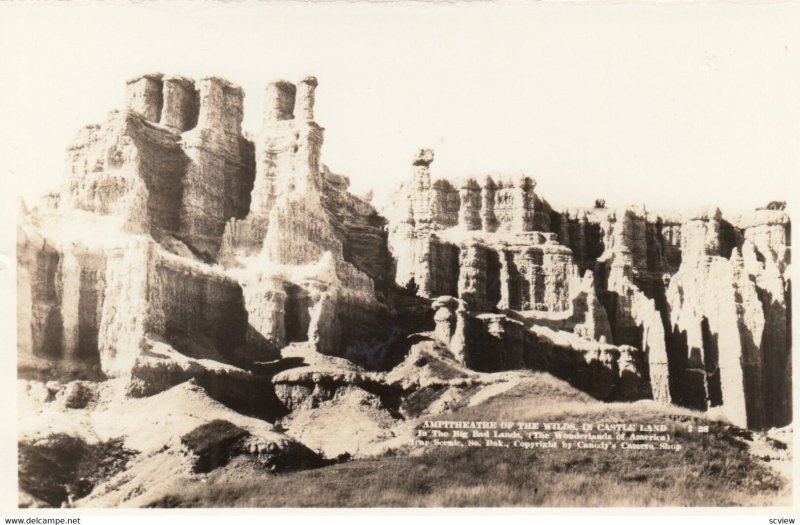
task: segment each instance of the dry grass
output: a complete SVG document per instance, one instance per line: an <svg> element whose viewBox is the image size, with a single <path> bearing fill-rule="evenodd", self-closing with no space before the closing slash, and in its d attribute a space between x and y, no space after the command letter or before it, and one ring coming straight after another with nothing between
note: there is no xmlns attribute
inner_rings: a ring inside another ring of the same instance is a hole
<svg viewBox="0 0 800 525"><path fill-rule="evenodd" d="M687 446L679 453L599 451L525 451L517 449L440 449L418 457L399 457L357 461L315 470L274 476L237 466L237 473L216 471L203 483L196 483L157 501L154 505L228 507L329 507L333 506L364 507L559 506L725 506L771 504L782 491L784 485L775 474L754 462L747 453L712 435L705 439L681 439Z"/></svg>
<svg viewBox="0 0 800 525"><path fill-rule="evenodd" d="M441 417L448 419L538 420L588 422L673 423L683 421L710 425L709 434L688 433L677 426L673 442L683 445L680 451L614 450L536 450L484 448L437 448L413 457L404 455L356 461L313 470L274 476L242 463L214 471L202 482L194 482L151 503L155 506L265 507L393 507L526 506L712 506L773 505L791 494L789 486L774 472L755 460L733 428L693 416L681 411L646 403L605 405L585 400L561 387L560 382L543 381L536 384L527 382L483 403Z"/></svg>

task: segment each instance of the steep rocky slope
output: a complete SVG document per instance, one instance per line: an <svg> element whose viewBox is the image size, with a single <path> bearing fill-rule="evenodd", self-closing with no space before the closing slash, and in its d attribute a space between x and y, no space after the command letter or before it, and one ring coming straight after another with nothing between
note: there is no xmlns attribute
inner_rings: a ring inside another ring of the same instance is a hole
<svg viewBox="0 0 800 525"><path fill-rule="evenodd" d="M461 362L482 371L525 367L543 369L566 378L602 399L648 398L703 410L718 406L733 423L754 428L782 426L791 422L790 274L790 221L780 202L727 221L715 207L684 217L653 213L637 207L609 211L600 203L593 208L559 211L535 193L535 181L528 177L487 176L479 181L471 177L457 182L431 178L432 150L423 149L413 158L411 178L397 189L385 212L390 219L389 244L397 261L396 283L434 301L437 339L448 345Z"/></svg>
<svg viewBox="0 0 800 525"><path fill-rule="evenodd" d="M157 475L184 479L229 463L272 471L314 466L401 449L422 419L477 404L514 388L553 376L584 392L576 402L652 400L712 412L736 425L758 430L791 423L790 221L780 202L728 221L714 208L686 217L651 213L642 208L557 210L536 193L532 177L489 176L452 181L432 179L433 150L421 149L412 161L412 173L383 212L348 191L349 181L320 162L325 129L314 121L316 78L268 84L262 129L252 141L242 133L243 90L226 80L147 74L127 82L127 107L80 131L68 149L65 185L30 209L21 204L18 222L18 369L24 402L19 406L23 502L28 505L80 502L94 505L141 504L137 496ZM37 490L35 482L43 468L64 469L62 485ZM112 459L85 480L72 479L70 472L91 472L106 451ZM77 453L77 464L47 463L67 449Z"/></svg>

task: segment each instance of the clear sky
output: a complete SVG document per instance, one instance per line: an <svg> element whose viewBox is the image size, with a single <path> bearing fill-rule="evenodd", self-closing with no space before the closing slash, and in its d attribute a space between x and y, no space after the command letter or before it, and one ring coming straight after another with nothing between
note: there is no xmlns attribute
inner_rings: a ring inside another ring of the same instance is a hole
<svg viewBox="0 0 800 525"><path fill-rule="evenodd" d="M151 70L192 76L219 75L241 85L246 90L245 129L259 130L265 85L274 78L297 79L311 73L319 78L316 117L327 130L322 159L333 171L350 176L356 194L374 187L378 202L395 182L408 176L411 154L422 145L436 149L435 176L523 172L537 179L539 192L556 207L588 205L603 196L610 207L644 202L652 209L687 209L711 203L733 213L781 198L792 204L800 158L800 3L533 3L396 4L210 3L156 3L98 5L0 4L0 166L8 185L28 197L58 183L63 173L65 147L79 126L102 120L108 111L122 106L126 78Z"/></svg>

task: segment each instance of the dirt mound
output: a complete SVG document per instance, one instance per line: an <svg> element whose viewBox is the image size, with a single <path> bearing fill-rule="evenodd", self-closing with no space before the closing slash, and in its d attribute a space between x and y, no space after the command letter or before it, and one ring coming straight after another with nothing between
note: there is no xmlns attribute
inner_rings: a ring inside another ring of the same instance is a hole
<svg viewBox="0 0 800 525"><path fill-rule="evenodd" d="M181 444L197 457L193 467L194 472L208 472L214 469L225 465L236 452L237 447L249 433L245 430L227 421L217 419L199 426L181 437Z"/></svg>
<svg viewBox="0 0 800 525"><path fill-rule="evenodd" d="M124 470L127 464L136 454L124 447L121 440L117 439L95 444L88 444L81 439L65 434L55 434L41 440L20 442L18 451L20 489L32 497L53 507L59 507L89 494L96 484ZM28 506L22 500L20 506Z"/></svg>
<svg viewBox="0 0 800 525"><path fill-rule="evenodd" d="M384 407L379 397L355 386L339 389L331 400L323 402L313 408L306 408L295 411L281 423L289 435L330 460L346 454L355 457L372 454L380 443L395 437L394 427L403 422Z"/></svg>

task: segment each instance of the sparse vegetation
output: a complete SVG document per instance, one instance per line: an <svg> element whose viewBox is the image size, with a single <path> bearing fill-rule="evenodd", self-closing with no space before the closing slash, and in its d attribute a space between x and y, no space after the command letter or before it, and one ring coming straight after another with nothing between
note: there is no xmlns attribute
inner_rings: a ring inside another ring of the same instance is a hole
<svg viewBox="0 0 800 525"><path fill-rule="evenodd" d="M650 506L654 505L725 506L770 503L780 492L783 484L776 475L756 463L746 452L712 435L706 439L682 438L685 448L678 453L634 451L535 451L485 448L439 449L418 457L388 457L371 460L361 460L320 469L275 476L261 475L255 470L241 473L237 481L228 480L224 473L213 473L206 483L195 483L155 504L174 506L243 507L304 506L313 507L346 506L359 507L426 506Z"/></svg>
<svg viewBox="0 0 800 525"><path fill-rule="evenodd" d="M216 419L202 425L181 437L181 443L199 457L194 468L196 472L207 472L226 464L234 453L233 449L240 440L248 435L247 431L225 420Z"/></svg>
<svg viewBox="0 0 800 525"><path fill-rule="evenodd" d="M755 460L733 427L659 408L652 404L629 404L601 405L571 396L556 383L544 382L516 387L481 404L440 417L450 419L542 420L544 413L549 421L666 423L689 422L709 425L709 434L690 433L677 425L673 441L683 447L678 451L618 450L527 450L516 448L435 448L415 457L398 450L377 459L363 459L313 470L273 476L242 467L214 470L202 484L196 482L155 500L152 506L264 507L299 506L316 507L473 506L701 506L771 505L790 491L779 475Z"/></svg>
<svg viewBox="0 0 800 525"><path fill-rule="evenodd" d="M28 442L20 442L18 452L20 490L54 507L60 507L63 503L86 496L96 484L123 470L135 453L124 448L121 440L114 440L90 445L81 439L65 434L54 434L45 439L34 443Z"/></svg>

